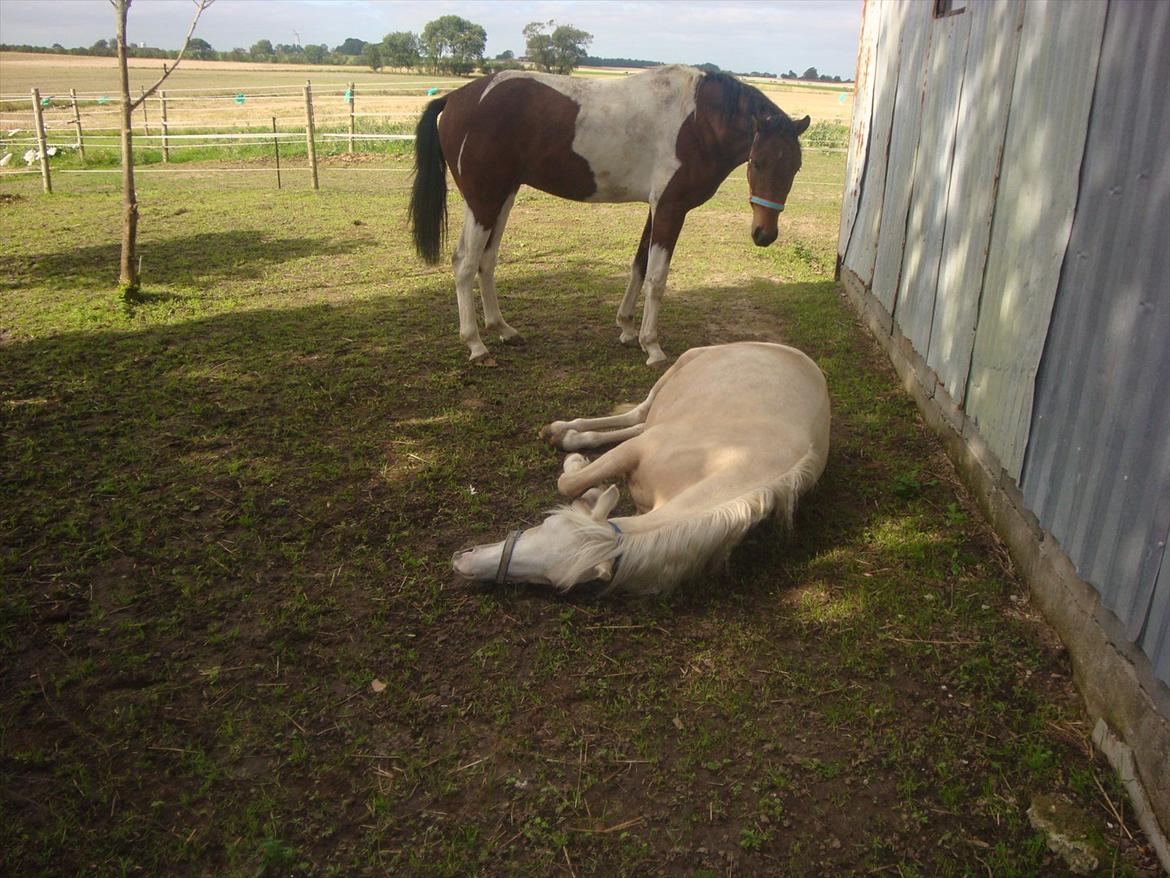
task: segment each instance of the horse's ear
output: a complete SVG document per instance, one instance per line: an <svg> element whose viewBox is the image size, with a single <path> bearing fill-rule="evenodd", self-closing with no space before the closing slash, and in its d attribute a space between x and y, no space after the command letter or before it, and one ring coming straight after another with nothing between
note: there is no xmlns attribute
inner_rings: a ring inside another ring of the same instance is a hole
<svg viewBox="0 0 1170 878"><path fill-rule="evenodd" d="M795 128L798 136L804 133L809 127L811 120L810 116L806 115L805 117L795 122Z"/></svg>
<svg viewBox="0 0 1170 878"><path fill-rule="evenodd" d="M616 485L610 485L601 495L597 500L592 511L592 517L595 521L602 522L607 520L610 513L618 503L620 498L620 493Z"/></svg>

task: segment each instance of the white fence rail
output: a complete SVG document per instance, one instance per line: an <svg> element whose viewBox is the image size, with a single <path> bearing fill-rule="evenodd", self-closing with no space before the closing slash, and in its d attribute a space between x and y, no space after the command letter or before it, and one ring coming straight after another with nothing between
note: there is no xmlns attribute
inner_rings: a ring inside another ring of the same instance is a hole
<svg viewBox="0 0 1170 878"><path fill-rule="evenodd" d="M135 147L161 150L162 164L171 164L172 151L272 147L278 187L280 172L311 172L314 189L319 188L317 145L345 141L348 153L354 153L358 144L415 140L411 133L367 129L409 127L436 92L459 85L459 80L436 80L407 85L352 81L347 86L273 85L244 90L223 87L166 89L144 101L132 120ZM0 175L41 173L45 192L50 192L52 174L120 173L119 167L87 168L86 148L109 151L120 148L120 108L116 99L95 91L42 95L34 88L30 94L0 94ZM818 139L814 133L804 138L805 148L831 152L846 152L845 136ZM308 164L280 167L280 147L304 147ZM208 173L209 168L153 168L140 160L135 173ZM80 158L81 168L51 168L52 157L75 151ZM217 167L215 173L273 173L273 168ZM346 171L402 172L402 167L346 167Z"/></svg>

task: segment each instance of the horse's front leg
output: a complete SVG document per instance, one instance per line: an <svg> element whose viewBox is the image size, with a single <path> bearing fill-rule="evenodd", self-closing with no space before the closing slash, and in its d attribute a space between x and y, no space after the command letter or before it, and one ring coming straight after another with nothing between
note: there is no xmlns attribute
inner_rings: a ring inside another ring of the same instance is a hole
<svg viewBox="0 0 1170 878"><path fill-rule="evenodd" d="M646 277L644 284L645 297L642 321L639 333L639 343L648 356L647 365L655 365L667 359L658 342L657 321L662 298L664 294L671 257L685 218L685 210L680 207L670 206L660 203L654 215L648 255Z"/></svg>
<svg viewBox="0 0 1170 878"><path fill-rule="evenodd" d="M626 344L635 340L638 336L634 321L634 313L637 299L645 279L653 216L653 208L651 208L646 221L639 245L632 263L629 283L618 310L616 323L621 331L620 342Z"/></svg>
<svg viewBox="0 0 1170 878"><path fill-rule="evenodd" d="M494 275L502 237L515 197L514 191L502 205L479 264L479 284L486 328L496 332L502 341L509 342L520 340L520 334L505 321L500 310L496 293Z"/></svg>
<svg viewBox="0 0 1170 878"><path fill-rule="evenodd" d="M641 447L640 440L635 438L621 443L594 461L583 463L584 458L572 457L572 463L566 462L565 470L559 478L557 483L558 491L564 496L570 498L578 498L588 490L605 482L613 481L636 468L640 459Z"/></svg>

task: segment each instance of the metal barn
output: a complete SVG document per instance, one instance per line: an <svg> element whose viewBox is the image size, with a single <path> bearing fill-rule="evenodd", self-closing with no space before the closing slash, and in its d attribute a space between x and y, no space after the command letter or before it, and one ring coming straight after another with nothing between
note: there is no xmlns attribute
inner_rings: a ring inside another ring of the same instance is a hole
<svg viewBox="0 0 1170 878"><path fill-rule="evenodd" d="M864 8L855 104L839 241L839 273L848 295L883 344L1028 577L1036 600L1069 648L1075 673L1102 746L1128 783L1166 865L1165 833L1170 829L1170 251L1170 3L1141 0L867 0Z"/></svg>

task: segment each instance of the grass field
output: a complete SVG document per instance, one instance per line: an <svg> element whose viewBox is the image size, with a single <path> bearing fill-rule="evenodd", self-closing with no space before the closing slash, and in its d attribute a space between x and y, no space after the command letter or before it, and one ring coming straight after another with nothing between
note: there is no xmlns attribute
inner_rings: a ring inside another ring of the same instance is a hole
<svg viewBox="0 0 1170 878"><path fill-rule="evenodd" d="M49 198L33 177L0 177L0 388L5 452L0 457L0 730L2 871L15 875L775 875L1024 876L1068 874L1024 816L1034 794L1065 794L1090 816L1106 876L1157 874L1107 765L1093 755L1067 662L879 351L843 304L832 278L843 158L809 152L772 248L750 245L743 170L687 219L660 323L666 351L740 339L784 340L809 352L827 373L834 406L833 445L824 480L802 505L790 537L760 531L735 553L728 572L696 581L662 602L599 601L514 588L466 589L449 572L452 551L536 519L555 502L559 457L535 437L542 423L641 398L656 376L636 349L619 347L613 317L644 216L642 206L578 205L523 191L513 212L497 275L505 317L528 337L523 346L494 345L497 368L470 367L458 337L450 270L423 266L407 245L403 164L373 156L358 169L327 166L322 191L262 189L253 176L139 177L145 304L127 311L115 298L119 203L113 178L78 176Z"/></svg>

